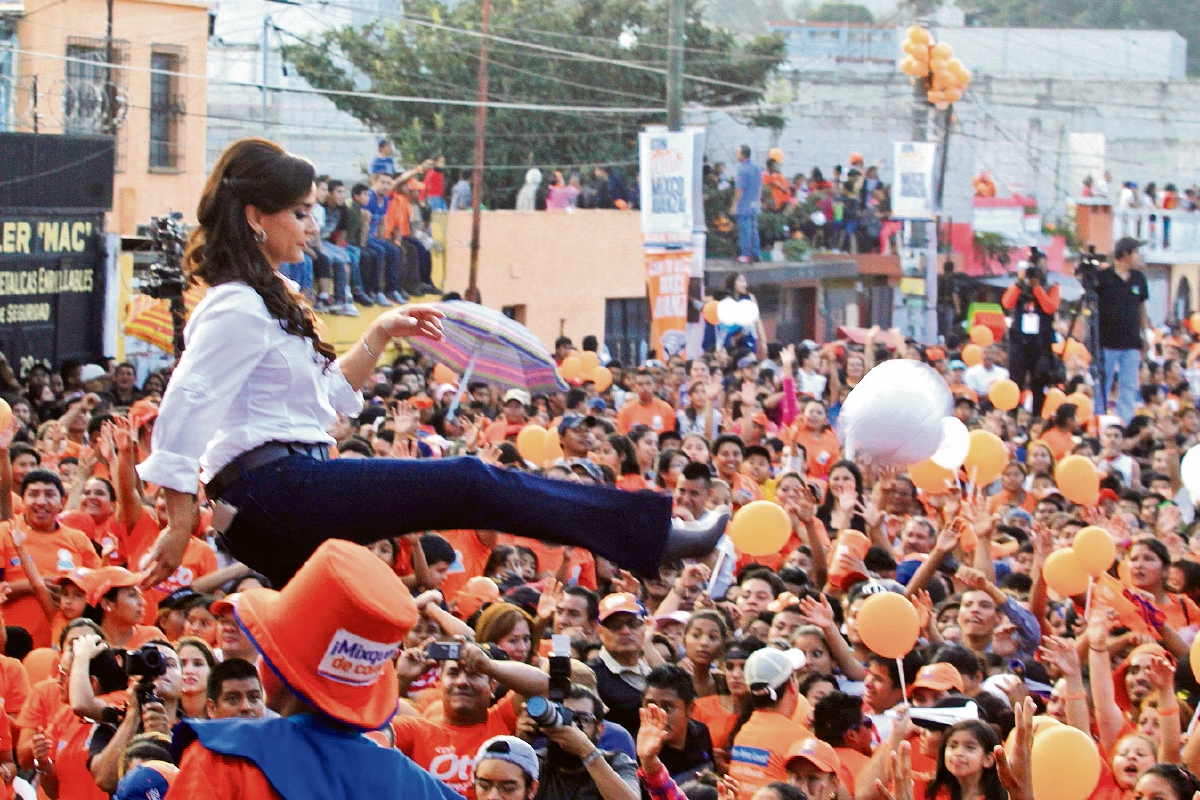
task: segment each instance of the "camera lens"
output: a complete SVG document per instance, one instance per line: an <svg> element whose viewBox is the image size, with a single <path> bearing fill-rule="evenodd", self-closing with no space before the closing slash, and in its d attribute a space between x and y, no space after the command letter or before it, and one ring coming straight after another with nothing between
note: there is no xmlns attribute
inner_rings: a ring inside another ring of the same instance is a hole
<svg viewBox="0 0 1200 800"><path fill-rule="evenodd" d="M545 697L535 696L529 699L526 704L526 711L536 724L542 727L553 727L561 724L561 718L558 712L558 708Z"/></svg>

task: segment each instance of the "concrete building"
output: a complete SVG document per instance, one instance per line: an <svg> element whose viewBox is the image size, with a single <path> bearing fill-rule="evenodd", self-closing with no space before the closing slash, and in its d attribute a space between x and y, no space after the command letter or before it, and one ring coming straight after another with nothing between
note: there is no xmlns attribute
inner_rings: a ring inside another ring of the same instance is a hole
<svg viewBox="0 0 1200 800"><path fill-rule="evenodd" d="M208 74L213 88L208 107L207 161L210 167L227 145L241 137L264 136L313 161L318 170L346 181L365 177L378 137L349 114L341 111L327 97L284 90L312 88L282 61L280 45L295 44L300 36L310 40L325 30L350 25L359 26L401 15L401 0L340 0L322 4L259 0L225 0L214 5L215 25L209 48Z"/></svg>
<svg viewBox="0 0 1200 800"><path fill-rule="evenodd" d="M106 74L106 0L28 0L14 11L17 46L7 117L9 129L20 132L86 134L104 134L108 107L116 129L116 166L112 208L105 225L110 232L131 233L151 216L179 210L191 219L205 179L205 110L208 94L206 82L193 76L205 74L207 57L208 5L190 0L115 0L113 8L113 51L115 64L110 81ZM105 104L106 86L110 86L115 103Z"/></svg>

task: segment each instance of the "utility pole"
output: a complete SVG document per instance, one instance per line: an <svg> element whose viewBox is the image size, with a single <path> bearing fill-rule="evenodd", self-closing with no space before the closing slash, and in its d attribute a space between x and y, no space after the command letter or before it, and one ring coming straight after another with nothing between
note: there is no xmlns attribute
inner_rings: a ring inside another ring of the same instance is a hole
<svg viewBox="0 0 1200 800"><path fill-rule="evenodd" d="M667 122L669 130L678 131L682 129L682 111L683 89L682 81L684 56L684 34L686 11L685 0L670 0L666 82L667 108Z"/></svg>
<svg viewBox="0 0 1200 800"><path fill-rule="evenodd" d="M478 102L475 126L474 157L474 166L472 178L472 226L468 283L465 295L467 301L479 303L481 298L477 283L480 240L481 214L485 144L485 135L488 93L488 43L491 7L490 0L482 0L480 50L478 70Z"/></svg>
<svg viewBox="0 0 1200 800"><path fill-rule="evenodd" d="M106 0L106 12L107 16L105 46L105 59L106 67L102 106L102 133L116 137L116 91L113 68L115 60L115 51L113 34L114 12L114 0Z"/></svg>
<svg viewBox="0 0 1200 800"><path fill-rule="evenodd" d="M938 248L937 241L938 217L940 210L940 196L933 204L933 220L928 222L915 221L911 223L913 246L924 245L925 257L925 291L920 340L927 344L936 344L938 339L937 295L938 269ZM913 90L913 141L922 142L929 141L929 126L930 106L924 81L917 80ZM932 22L932 3L928 0L914 0L915 24L929 29ZM910 323L915 321L910 316Z"/></svg>
<svg viewBox="0 0 1200 800"><path fill-rule="evenodd" d="M267 113L268 99L267 90L269 50L268 32L272 23L272 16L268 14L263 17L261 48L261 112L262 134L263 138L269 138Z"/></svg>

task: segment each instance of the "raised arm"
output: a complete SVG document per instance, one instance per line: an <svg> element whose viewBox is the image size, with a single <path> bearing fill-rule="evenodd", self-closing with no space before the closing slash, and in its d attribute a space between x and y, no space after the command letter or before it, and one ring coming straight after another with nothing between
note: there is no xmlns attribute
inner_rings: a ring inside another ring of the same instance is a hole
<svg viewBox="0 0 1200 800"><path fill-rule="evenodd" d="M1112 611L1104 604L1093 599L1086 634L1088 640L1089 676L1100 744L1106 752L1111 750L1124 726L1123 715L1116 701L1111 660L1106 642L1112 626Z"/></svg>

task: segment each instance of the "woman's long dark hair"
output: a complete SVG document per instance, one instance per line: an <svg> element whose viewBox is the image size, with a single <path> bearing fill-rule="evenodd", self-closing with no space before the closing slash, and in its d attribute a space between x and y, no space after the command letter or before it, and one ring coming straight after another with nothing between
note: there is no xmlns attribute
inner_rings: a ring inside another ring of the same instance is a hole
<svg viewBox="0 0 1200 800"><path fill-rule="evenodd" d="M235 281L247 284L262 297L268 312L287 333L309 339L317 352L329 363L337 357L333 347L319 336L315 313L302 296L290 289L267 260L245 216L246 206L254 206L266 214L274 214L304 200L312 189L316 171L309 161L289 153L273 142L261 139L242 139L230 145L221 156L209 177L197 210L198 227L191 235L185 255L185 268L192 283L202 281L210 287Z"/></svg>
<svg viewBox="0 0 1200 800"><path fill-rule="evenodd" d="M949 772L945 765L945 752L948 743L953 734L963 731L969 732L981 746L986 756L991 756L1000 741L994 729L990 725L979 720L967 720L951 726L944 735L938 757L935 776L926 787L926 800L934 800L943 787L948 791L950 800L975 800L975 798L962 798L960 785L956 777ZM1008 794L1001 782L995 764L990 767L984 768L980 778L979 790L983 800L1007 800Z"/></svg>

